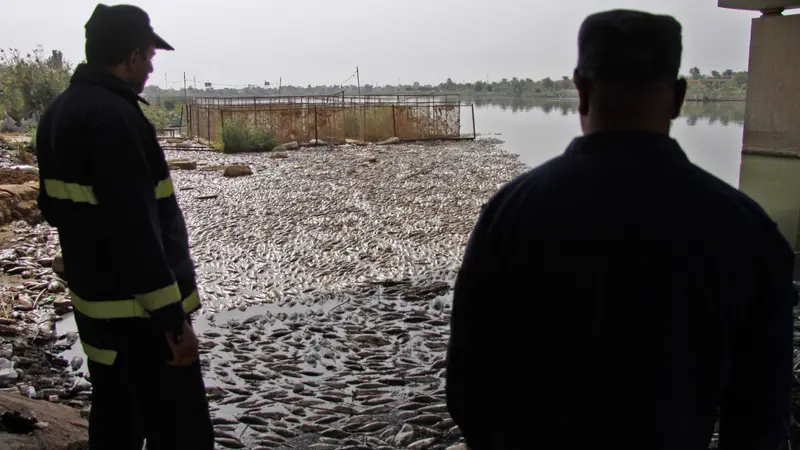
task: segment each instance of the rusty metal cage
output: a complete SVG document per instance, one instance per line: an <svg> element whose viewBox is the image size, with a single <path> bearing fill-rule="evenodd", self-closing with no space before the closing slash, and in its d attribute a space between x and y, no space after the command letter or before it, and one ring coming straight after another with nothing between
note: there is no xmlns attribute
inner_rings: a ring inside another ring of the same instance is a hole
<svg viewBox="0 0 800 450"><path fill-rule="evenodd" d="M186 106L187 130L189 137L203 141L216 142L221 141L224 128L232 123L245 123L272 132L280 143L293 141L306 142L316 139L331 143L341 143L351 140L370 142L396 137L402 140L461 139L461 109L467 107L472 115L472 134L469 138L475 138L474 119L474 108L470 105L462 105L458 95L417 95L413 94L346 96L341 93L334 95L307 96L245 97L228 97L196 98Z"/></svg>

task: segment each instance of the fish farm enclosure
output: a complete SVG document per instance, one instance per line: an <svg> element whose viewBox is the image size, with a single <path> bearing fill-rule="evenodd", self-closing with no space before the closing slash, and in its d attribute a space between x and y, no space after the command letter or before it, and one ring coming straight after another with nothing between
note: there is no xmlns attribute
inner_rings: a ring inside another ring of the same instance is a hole
<svg viewBox="0 0 800 450"><path fill-rule="evenodd" d="M245 97L231 97L195 98L192 103L186 105L187 133L190 138L214 142L221 138L222 128L233 122L251 122L256 127L272 132L280 143L295 141L304 142L319 140L331 143L344 143L348 140L373 142L395 137L404 140L455 139L461 138L461 112L463 107L472 115L469 137L475 138L473 105L462 105L458 95L381 95L353 96L335 95L328 96Z"/></svg>

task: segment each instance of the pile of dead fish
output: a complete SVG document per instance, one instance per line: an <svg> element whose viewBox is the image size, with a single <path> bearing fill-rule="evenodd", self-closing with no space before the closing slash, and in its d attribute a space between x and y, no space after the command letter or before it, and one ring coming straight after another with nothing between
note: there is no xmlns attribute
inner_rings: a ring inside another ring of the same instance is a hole
<svg viewBox="0 0 800 450"><path fill-rule="evenodd" d="M333 295L311 308L298 305L282 307L272 305L253 308L244 313L237 311L218 313L210 324L198 323L202 335L205 371L218 445L227 448L300 448L321 449L356 448L389 449L395 448L428 449L445 448L458 442L460 434L447 412L445 403L444 374L450 306L450 283L406 281L367 285L349 295Z"/></svg>
<svg viewBox="0 0 800 450"><path fill-rule="evenodd" d="M253 176L227 179L210 170L174 170L172 175L187 222L204 301L211 311L268 302L282 304L294 301L307 304L364 283L403 279L454 280L467 239L483 204L505 183L524 171L526 166L514 156L497 148L492 141L480 141L382 146L342 146L285 152L282 159L268 153L229 155L212 152L168 152L168 157L194 160L200 168L240 164L252 167Z"/></svg>
<svg viewBox="0 0 800 450"><path fill-rule="evenodd" d="M189 229L200 289L210 320L197 323L204 336L205 370L219 446L227 448L412 448L444 448L459 441L460 435L446 409L444 397L444 358L449 330L450 292L470 232L483 204L504 184L527 169L517 158L498 149L493 141L334 147L284 152L280 159L271 154L224 155L211 152L168 152L168 157L194 160L199 168L240 164L252 167L253 176L229 179L212 170L174 170L172 176Z"/></svg>
<svg viewBox="0 0 800 450"><path fill-rule="evenodd" d="M10 226L8 231L11 235L0 251L0 273L9 276L0 286L0 335L10 337L26 332L30 324L36 324L37 341L44 342L55 339L54 324L60 317L70 311L70 303L66 296L66 283L52 269L54 257L59 251L58 237L56 231L46 225L32 227L22 222L16 222Z"/></svg>
<svg viewBox="0 0 800 450"><path fill-rule="evenodd" d="M79 339L76 333L56 334L55 324L71 310L71 304L67 297L66 284L53 270L54 258L59 249L57 233L45 224L33 227L23 222L17 222L4 229L4 244L0 254L0 271L3 277L0 287L0 390L18 391L32 398L63 402L84 410L88 407L90 385L77 372L83 364L82 358L78 357L70 363L61 359L58 355L61 351L72 346ZM72 371L64 370L71 365Z"/></svg>

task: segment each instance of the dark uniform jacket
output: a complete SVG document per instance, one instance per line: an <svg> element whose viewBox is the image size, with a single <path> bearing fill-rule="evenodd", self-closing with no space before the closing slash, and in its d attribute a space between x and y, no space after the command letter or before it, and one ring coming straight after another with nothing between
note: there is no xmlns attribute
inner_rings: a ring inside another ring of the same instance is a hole
<svg viewBox="0 0 800 450"><path fill-rule="evenodd" d="M632 133L599 133L575 139L564 154L508 183L487 205L472 234L455 287L447 368L447 401L450 412L472 449L707 449L718 416L723 449L775 449L787 437L791 380L793 318L792 251L773 222L752 199L689 162L678 143L662 134Z"/></svg>
<svg viewBox="0 0 800 450"><path fill-rule="evenodd" d="M185 313L196 310L199 305L185 222L173 191L173 185L163 151L158 144L154 128L143 114L138 102L143 101L124 81L109 73L86 65L80 65L73 75L70 86L47 110L40 123L37 136L37 147L40 176L39 204L46 220L58 229L66 274L81 339L88 358L100 363L113 364L122 339L143 323L151 323L156 329L181 331Z"/></svg>

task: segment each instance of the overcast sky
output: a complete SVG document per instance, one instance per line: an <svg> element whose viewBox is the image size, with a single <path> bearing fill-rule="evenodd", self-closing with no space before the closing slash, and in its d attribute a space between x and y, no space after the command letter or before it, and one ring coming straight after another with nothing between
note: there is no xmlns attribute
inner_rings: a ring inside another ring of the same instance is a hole
<svg viewBox="0 0 800 450"><path fill-rule="evenodd" d="M558 77L571 74L576 61L576 36L582 19L590 13L611 8L626 7L674 15L684 26L683 72L696 65L707 72L711 69L747 69L750 21L757 13L719 9L716 0L275 0L131 0L150 14L153 26L177 51L158 53L150 83L164 86L166 73L171 87L181 87L184 71L190 81L209 81L217 85L275 84L281 76L285 85L340 84L360 66L362 84L438 83L450 77L457 81L484 79ZM27 50L42 45L46 52L58 47L72 63L83 59L84 26L97 0L1 0L0 5L0 46Z"/></svg>

